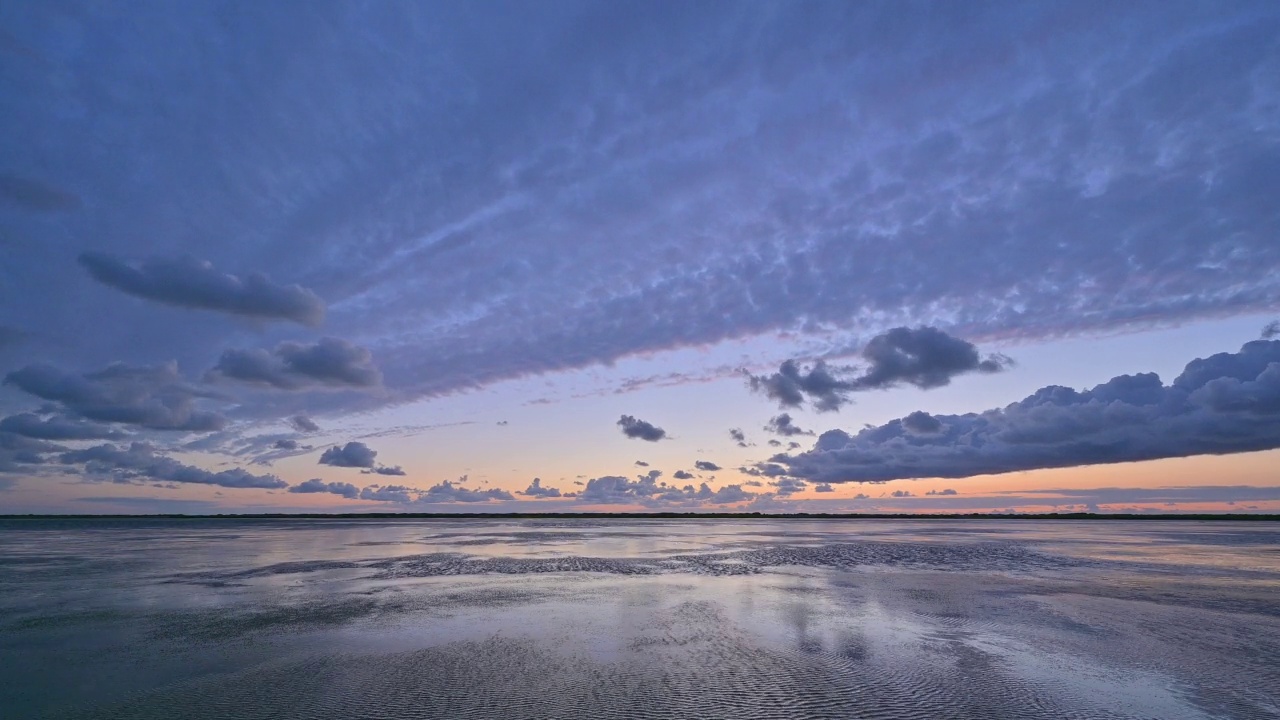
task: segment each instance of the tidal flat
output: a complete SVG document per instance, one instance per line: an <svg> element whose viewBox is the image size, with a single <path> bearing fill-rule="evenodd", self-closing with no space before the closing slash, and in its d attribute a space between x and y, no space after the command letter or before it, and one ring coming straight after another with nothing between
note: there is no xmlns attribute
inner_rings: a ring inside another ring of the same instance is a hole
<svg viewBox="0 0 1280 720"><path fill-rule="evenodd" d="M0 707L4 718L878 718L1280 718L1280 523L1163 521L759 520L458 519L408 520L101 519L0 521Z"/></svg>

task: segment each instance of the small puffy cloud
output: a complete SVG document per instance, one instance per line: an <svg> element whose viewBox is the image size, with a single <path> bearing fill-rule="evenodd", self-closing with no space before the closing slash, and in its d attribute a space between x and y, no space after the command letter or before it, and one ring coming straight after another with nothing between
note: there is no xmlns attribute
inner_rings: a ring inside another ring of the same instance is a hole
<svg viewBox="0 0 1280 720"><path fill-rule="evenodd" d="M13 433L33 438L49 440L77 440L118 439L124 437L124 434L110 427L72 418L58 417L42 418L34 413L24 413L0 419L0 431Z"/></svg>
<svg viewBox="0 0 1280 720"><path fill-rule="evenodd" d="M922 434L911 429L904 419L862 429L854 435L837 429L823 433L809 452L776 455L755 469L821 482L869 482L928 477L954 478L1030 470L1135 461L1206 454L1226 454L1280 448L1280 340L1246 342L1238 353L1222 353L1193 361L1167 386L1154 373L1123 375L1083 392L1060 386L1045 386L1019 402L978 414L933 416L940 426L937 432Z"/></svg>
<svg viewBox="0 0 1280 720"><path fill-rule="evenodd" d="M745 433L739 428L733 428L728 431L731 439L740 447L748 447L745 436Z"/></svg>
<svg viewBox="0 0 1280 720"><path fill-rule="evenodd" d="M339 482L326 482L319 478L314 478L289 488L288 493L329 493L339 495L348 499L357 499L360 495L360 491L354 484Z"/></svg>
<svg viewBox="0 0 1280 720"><path fill-rule="evenodd" d="M628 438L639 439L654 442L664 439L666 435L665 430L652 424L629 415L622 415L617 424Z"/></svg>
<svg viewBox="0 0 1280 720"><path fill-rule="evenodd" d="M700 471L709 472L720 471L722 468L713 462L707 461L695 461L695 468Z"/></svg>
<svg viewBox="0 0 1280 720"><path fill-rule="evenodd" d="M256 475L240 469L213 472L179 462L171 458L157 454L154 447L146 443L134 442L127 449L108 444L62 453L59 459L63 464L83 465L85 475L107 477L120 483L140 479L179 483L203 484L231 488L253 488L276 489L287 487L287 483L272 474Z"/></svg>
<svg viewBox="0 0 1280 720"><path fill-rule="evenodd" d="M906 490L896 490L891 493L891 497L898 498L904 498L915 497L910 491Z"/></svg>
<svg viewBox="0 0 1280 720"><path fill-rule="evenodd" d="M401 466L376 466L376 467L362 471L363 474L376 474L390 476L405 476L406 473Z"/></svg>
<svg viewBox="0 0 1280 720"><path fill-rule="evenodd" d="M834 492L834 488L830 484L824 483L820 483L814 486L814 491L816 492L823 493Z"/></svg>
<svg viewBox="0 0 1280 720"><path fill-rule="evenodd" d="M323 321L325 309L323 301L314 293L298 285L280 285L261 274L253 273L243 278L218 271L208 262L189 257L169 258L153 258L137 262L132 262L104 253L89 252L79 256L79 262L97 281L133 296L175 306L218 311L249 317L291 320L305 325L316 326Z"/></svg>
<svg viewBox="0 0 1280 720"><path fill-rule="evenodd" d="M673 478L681 480L685 480L692 479L695 477L693 474L683 470L677 470L672 476Z"/></svg>
<svg viewBox="0 0 1280 720"><path fill-rule="evenodd" d="M634 463L635 466L640 467L649 467L650 465L648 462L640 460L636 460Z"/></svg>
<svg viewBox="0 0 1280 720"><path fill-rule="evenodd" d="M819 411L834 411L850 401L849 393L886 388L907 384L926 389L948 385L955 376L970 372L993 373L1007 368L1013 361L999 353L983 357L973 344L933 327L897 327L874 337L859 352L866 364L864 368L830 366L820 360L807 369L794 360L786 360L772 375L748 376L749 386L785 407L802 407L807 399Z"/></svg>
<svg viewBox="0 0 1280 720"><path fill-rule="evenodd" d="M360 492L359 499L384 502L407 503L411 502L419 491L417 489L404 486L394 485L384 486L372 485L364 488Z"/></svg>
<svg viewBox="0 0 1280 720"><path fill-rule="evenodd" d="M525 490L518 492L520 494L532 497L551 498L562 497L561 491L556 488L542 486L540 478L535 478Z"/></svg>
<svg viewBox="0 0 1280 720"><path fill-rule="evenodd" d="M343 388L369 388L381 385L381 373L373 366L371 351L337 338L327 337L311 344L283 342L270 351L263 349L233 349L224 351L214 368L209 371L208 378L212 380L224 379L267 386L283 390L299 390L318 387Z"/></svg>
<svg viewBox="0 0 1280 720"><path fill-rule="evenodd" d="M633 481L621 476L607 476L590 479L577 498L580 502L596 504L639 504L651 507L718 505L737 503L756 498L757 494L743 489L742 485L729 485L714 491L705 483L696 488L691 485L677 486L659 482L654 472Z"/></svg>
<svg viewBox="0 0 1280 720"><path fill-rule="evenodd" d="M320 428L315 422L305 415L296 415L288 419L289 424L300 432L317 432Z"/></svg>
<svg viewBox="0 0 1280 720"><path fill-rule="evenodd" d="M775 490L777 496L784 497L805 490L808 486L804 481L793 478L783 477L769 483Z"/></svg>
<svg viewBox="0 0 1280 720"><path fill-rule="evenodd" d="M812 431L805 430L795 425L792 417L787 413L782 413L770 419L764 428L768 431L782 436L813 435Z"/></svg>
<svg viewBox="0 0 1280 720"><path fill-rule="evenodd" d="M374 468L377 452L361 442L353 441L347 443L343 446L333 446L324 451L319 460L319 464L328 465L336 467L368 468Z"/></svg>
<svg viewBox="0 0 1280 720"><path fill-rule="evenodd" d="M57 403L67 412L93 421L123 424L158 430L203 431L219 430L226 425L226 418L218 413L197 408L196 399L212 397L187 383L179 374L175 363L139 367L116 363L100 371L83 375L64 371L46 364L29 365L6 375L4 382L37 397Z"/></svg>
<svg viewBox="0 0 1280 720"><path fill-rule="evenodd" d="M503 490L495 489L480 490L467 488L460 485L468 479L464 475L455 485L452 481L446 480L429 488L419 496L418 503L474 503L501 500L511 501L515 499L511 493Z"/></svg>
<svg viewBox="0 0 1280 720"><path fill-rule="evenodd" d="M952 489L945 489L941 490L930 490L925 493L928 496L953 496L958 494L956 490Z"/></svg>

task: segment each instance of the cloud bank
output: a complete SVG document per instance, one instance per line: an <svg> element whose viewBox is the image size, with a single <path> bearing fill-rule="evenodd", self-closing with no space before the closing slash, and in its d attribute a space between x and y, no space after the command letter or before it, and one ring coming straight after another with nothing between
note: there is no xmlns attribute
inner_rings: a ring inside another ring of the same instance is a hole
<svg viewBox="0 0 1280 720"><path fill-rule="evenodd" d="M1280 446L1280 340L1260 340L1247 343L1236 353L1221 353L1193 361L1167 386L1153 373L1120 376L1085 391L1059 386L1044 387L1022 401L981 413L936 416L918 413L852 434L836 429L822 434L810 451L776 455L755 467L758 472L829 483L870 482L929 477L953 478L1041 469L1274 449Z"/></svg>

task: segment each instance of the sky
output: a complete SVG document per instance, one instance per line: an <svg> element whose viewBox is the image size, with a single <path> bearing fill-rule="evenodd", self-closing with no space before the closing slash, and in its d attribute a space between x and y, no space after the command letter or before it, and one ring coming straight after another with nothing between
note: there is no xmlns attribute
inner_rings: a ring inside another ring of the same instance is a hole
<svg viewBox="0 0 1280 720"><path fill-rule="evenodd" d="M0 9L0 513L681 511L838 512L1280 512L1280 7L1271 2L438 2L16 2Z"/></svg>

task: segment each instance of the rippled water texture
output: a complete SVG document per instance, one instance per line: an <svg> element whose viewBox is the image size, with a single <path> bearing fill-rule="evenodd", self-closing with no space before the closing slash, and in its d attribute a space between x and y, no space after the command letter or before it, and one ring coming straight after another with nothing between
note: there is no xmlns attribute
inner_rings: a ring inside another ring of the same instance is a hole
<svg viewBox="0 0 1280 720"><path fill-rule="evenodd" d="M1275 523L955 521L760 521L326 521L322 520L12 521L0 523L0 716L11 718L1226 718L1280 718L1280 529Z"/></svg>

